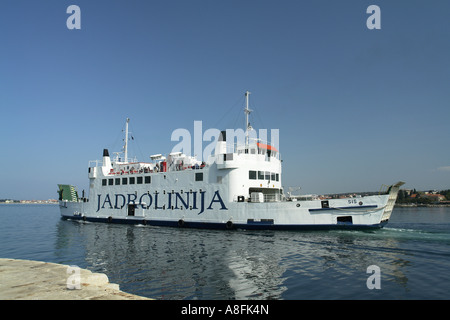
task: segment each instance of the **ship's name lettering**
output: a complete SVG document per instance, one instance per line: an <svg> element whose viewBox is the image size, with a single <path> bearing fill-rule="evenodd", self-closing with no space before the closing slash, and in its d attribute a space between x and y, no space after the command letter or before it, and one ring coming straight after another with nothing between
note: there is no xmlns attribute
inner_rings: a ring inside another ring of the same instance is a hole
<svg viewBox="0 0 450 320"><path fill-rule="evenodd" d="M198 191L181 193L177 192L171 193L169 192L165 194L158 192L151 193L149 192L138 195L137 193L119 194L97 194L97 212L102 209L121 209L130 204L135 204L137 208L158 210L175 209L182 209L199 210L198 214L202 213L206 210L211 210L218 208L221 210L228 210L224 203L218 189L211 197L207 197L206 191Z"/></svg>

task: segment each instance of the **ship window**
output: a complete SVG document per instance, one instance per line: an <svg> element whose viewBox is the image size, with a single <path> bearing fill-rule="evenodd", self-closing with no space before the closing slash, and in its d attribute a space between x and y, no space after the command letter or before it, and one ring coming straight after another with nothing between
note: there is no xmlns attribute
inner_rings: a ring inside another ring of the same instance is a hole
<svg viewBox="0 0 450 320"><path fill-rule="evenodd" d="M270 172L265 172L265 180L270 180Z"/></svg>
<svg viewBox="0 0 450 320"><path fill-rule="evenodd" d="M126 179L128 178L122 178L122 185L127 185L128 180Z"/></svg>
<svg viewBox="0 0 450 320"><path fill-rule="evenodd" d="M147 184L151 183L151 176L145 176L145 184Z"/></svg>
<svg viewBox="0 0 450 320"><path fill-rule="evenodd" d="M112 179L108 179L108 185L113 185L114 180L111 178Z"/></svg>
<svg viewBox="0 0 450 320"><path fill-rule="evenodd" d="M135 177L130 177L129 180L129 184L135 184Z"/></svg>
<svg viewBox="0 0 450 320"><path fill-rule="evenodd" d="M276 181L279 181L279 175L280 174L276 173Z"/></svg>
<svg viewBox="0 0 450 320"><path fill-rule="evenodd" d="M143 182L143 177L139 176L141 177L137 177L137 184L142 184Z"/></svg>
<svg viewBox="0 0 450 320"><path fill-rule="evenodd" d="M258 179L260 180L264 180L264 171L258 171Z"/></svg>
<svg viewBox="0 0 450 320"><path fill-rule="evenodd" d="M120 185L120 178L115 178L115 185Z"/></svg>
<svg viewBox="0 0 450 320"><path fill-rule="evenodd" d="M256 171L254 171L250 170L249 173L249 179L254 180L256 180Z"/></svg>
<svg viewBox="0 0 450 320"><path fill-rule="evenodd" d="M102 179L102 186L106 186L107 184L107 180L106 179Z"/></svg>
<svg viewBox="0 0 450 320"><path fill-rule="evenodd" d="M275 174L276 173L271 173L271 180L274 181L276 179Z"/></svg>
<svg viewBox="0 0 450 320"><path fill-rule="evenodd" d="M203 173L195 173L195 181L203 181Z"/></svg>

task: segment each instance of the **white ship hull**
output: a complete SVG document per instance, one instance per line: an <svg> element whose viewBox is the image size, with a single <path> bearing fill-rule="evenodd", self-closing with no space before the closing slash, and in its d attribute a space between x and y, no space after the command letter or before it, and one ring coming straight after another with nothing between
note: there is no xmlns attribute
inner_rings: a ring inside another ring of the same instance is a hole
<svg viewBox="0 0 450 320"><path fill-rule="evenodd" d="M256 203L252 202L225 202L220 195L220 190L215 190L212 197L208 197L208 190L200 192L196 191L181 194L181 191L166 192L162 190L157 193L149 194L146 190L132 192L126 195L119 193L112 193L96 194L96 201L74 201L60 200L61 215L64 219L79 220L96 222L136 224L144 225L220 229L255 229L280 230L335 229L354 229L377 228L383 227L389 220L400 184L390 187L390 194L353 198L321 200L297 201L280 201Z"/></svg>

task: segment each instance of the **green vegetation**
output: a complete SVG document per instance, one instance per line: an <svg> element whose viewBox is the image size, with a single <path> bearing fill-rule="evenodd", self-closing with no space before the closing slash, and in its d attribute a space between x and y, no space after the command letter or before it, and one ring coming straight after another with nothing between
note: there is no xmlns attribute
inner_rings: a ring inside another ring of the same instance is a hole
<svg viewBox="0 0 450 320"><path fill-rule="evenodd" d="M414 189L410 191L404 190L400 190L398 196L396 204L420 204L424 205L431 204L448 203L450 200L450 189L438 191L418 191Z"/></svg>

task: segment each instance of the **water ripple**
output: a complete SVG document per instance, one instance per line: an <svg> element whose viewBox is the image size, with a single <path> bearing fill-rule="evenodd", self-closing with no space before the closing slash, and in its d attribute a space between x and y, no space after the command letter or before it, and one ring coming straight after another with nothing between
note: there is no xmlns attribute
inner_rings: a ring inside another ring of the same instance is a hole
<svg viewBox="0 0 450 320"><path fill-rule="evenodd" d="M423 210L394 212L395 219L385 229L374 231L320 231L308 232L270 231L219 231L120 225L59 220L58 206L44 206L0 205L0 256L4 257L41 260L76 265L93 271L106 273L112 282L119 284L122 290L158 299L435 299L450 298L448 293L450 261L450 210L436 215ZM381 271L381 290L369 290L365 284L369 275L366 267L377 264Z"/></svg>

